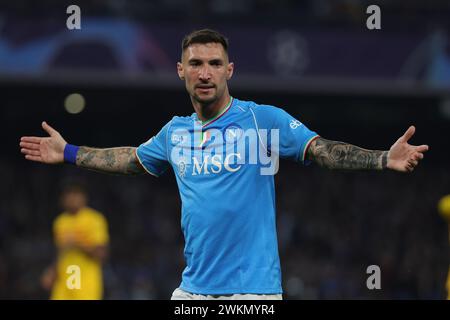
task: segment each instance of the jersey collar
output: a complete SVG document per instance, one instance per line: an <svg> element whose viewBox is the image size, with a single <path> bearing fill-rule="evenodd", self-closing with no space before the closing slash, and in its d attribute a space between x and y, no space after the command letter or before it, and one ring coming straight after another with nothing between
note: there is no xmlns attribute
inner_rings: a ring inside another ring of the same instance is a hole
<svg viewBox="0 0 450 320"><path fill-rule="evenodd" d="M218 120L220 118L226 114L233 104L234 98L230 96L230 100L226 106L214 117L205 121L201 121L198 117L196 113L194 113L195 119L201 123L202 127L203 128Z"/></svg>

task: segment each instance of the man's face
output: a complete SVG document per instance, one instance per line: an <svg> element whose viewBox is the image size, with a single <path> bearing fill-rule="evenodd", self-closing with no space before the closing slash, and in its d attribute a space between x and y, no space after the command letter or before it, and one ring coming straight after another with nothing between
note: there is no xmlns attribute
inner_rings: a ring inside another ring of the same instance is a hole
<svg viewBox="0 0 450 320"><path fill-rule="evenodd" d="M192 44L184 50L182 57L182 62L177 64L177 68L180 79L185 80L185 85L188 92L197 102L209 104L221 98L227 88L227 82L231 77L233 73L233 63L229 63L228 58L223 47L220 43L207 43L205 44Z"/></svg>
<svg viewBox="0 0 450 320"><path fill-rule="evenodd" d="M61 199L62 203L63 209L71 213L75 213L85 206L86 206L87 201L86 196L84 193L75 191L70 191L63 194Z"/></svg>

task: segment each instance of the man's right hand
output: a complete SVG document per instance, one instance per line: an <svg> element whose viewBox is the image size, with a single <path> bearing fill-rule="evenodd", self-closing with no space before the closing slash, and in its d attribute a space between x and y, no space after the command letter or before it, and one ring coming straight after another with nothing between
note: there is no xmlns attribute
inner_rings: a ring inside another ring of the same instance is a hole
<svg viewBox="0 0 450 320"><path fill-rule="evenodd" d="M49 135L49 137L28 137L30 136L21 137L20 143L21 151L26 156L24 157L28 160L50 164L56 164L64 162L64 149L67 143L57 131L51 127L44 121L42 123L42 127Z"/></svg>

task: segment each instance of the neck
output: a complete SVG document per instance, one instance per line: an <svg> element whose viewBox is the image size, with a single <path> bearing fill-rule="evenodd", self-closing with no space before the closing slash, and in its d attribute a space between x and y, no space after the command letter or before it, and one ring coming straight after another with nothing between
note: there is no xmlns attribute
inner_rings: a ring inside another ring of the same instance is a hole
<svg viewBox="0 0 450 320"><path fill-rule="evenodd" d="M74 215L78 213L84 206L81 207L68 209L67 212L70 214Z"/></svg>
<svg viewBox="0 0 450 320"><path fill-rule="evenodd" d="M203 122L207 121L215 117L223 111L223 110L229 103L231 98L229 92L226 92L221 98L211 103L202 103L197 101L191 97L191 100L195 111L199 119Z"/></svg>

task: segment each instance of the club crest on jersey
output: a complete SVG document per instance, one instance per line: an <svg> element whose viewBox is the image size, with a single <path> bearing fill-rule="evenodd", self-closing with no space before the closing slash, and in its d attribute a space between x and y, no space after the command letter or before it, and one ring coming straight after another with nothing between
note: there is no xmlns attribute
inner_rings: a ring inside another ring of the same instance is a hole
<svg viewBox="0 0 450 320"><path fill-rule="evenodd" d="M230 124L232 125L227 126L224 131L224 140L228 143L232 144L237 142L243 135L243 130L239 125L235 124Z"/></svg>

